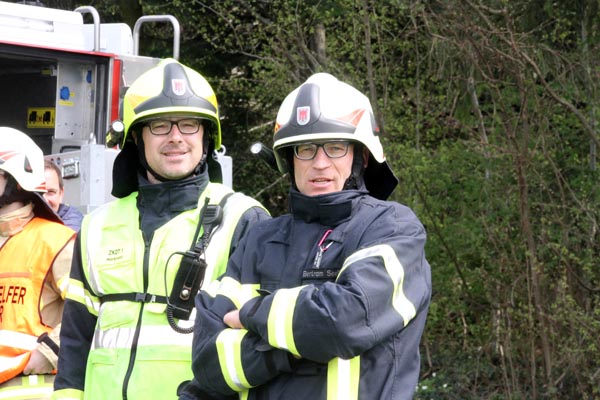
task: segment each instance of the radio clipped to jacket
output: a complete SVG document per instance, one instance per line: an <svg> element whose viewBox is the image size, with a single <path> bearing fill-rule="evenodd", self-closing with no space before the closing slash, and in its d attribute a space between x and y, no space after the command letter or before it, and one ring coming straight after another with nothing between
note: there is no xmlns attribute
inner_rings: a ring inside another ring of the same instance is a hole
<svg viewBox="0 0 600 400"><path fill-rule="evenodd" d="M191 250L182 254L181 262L175 280L174 285L169 297L168 306L171 310L171 315L175 318L185 320L189 320L194 304L194 296L198 291L203 281L207 265L202 253L197 253Z"/></svg>
<svg viewBox="0 0 600 400"><path fill-rule="evenodd" d="M224 196L219 205L209 204L209 198L206 198L205 203L201 210L201 216L194 237L192 247L188 251L181 253L177 253L182 256L178 271L175 278L172 290L167 300L167 316L170 326L175 330L181 333L191 333L194 327L180 328L173 319L188 320L194 307L194 300L204 280L207 264L205 258L205 252L214 229L222 222L223 216L223 208L227 199L232 193ZM202 237L198 238L201 226L203 229Z"/></svg>

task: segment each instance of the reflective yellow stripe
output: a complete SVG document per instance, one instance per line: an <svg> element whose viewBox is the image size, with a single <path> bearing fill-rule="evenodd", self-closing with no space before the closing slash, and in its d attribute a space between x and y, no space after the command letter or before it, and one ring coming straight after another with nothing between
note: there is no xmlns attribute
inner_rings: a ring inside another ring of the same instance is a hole
<svg viewBox="0 0 600 400"><path fill-rule="evenodd" d="M81 241L82 260L85 277L89 283L91 290L98 294L104 293L101 289L99 273L98 269L93 267L95 260L91 258L95 256L94 248L102 243L102 236L105 232L104 223L113 208L111 203L107 203L85 216L82 222L80 233ZM118 201L127 205L135 201L137 195L131 195ZM82 303L87 305L87 301Z"/></svg>
<svg viewBox="0 0 600 400"><path fill-rule="evenodd" d="M53 391L53 387L54 375L30 375L28 376L24 376L16 377L4 384L0 385L0 399L42 399L49 398Z"/></svg>
<svg viewBox="0 0 600 400"><path fill-rule="evenodd" d="M249 396L249 391L244 391L239 393L239 399L242 400L247 400Z"/></svg>
<svg viewBox="0 0 600 400"><path fill-rule="evenodd" d="M371 257L381 257L387 272L391 279L394 285L393 306L403 319L405 327L416 314L416 308L405 295L403 289L404 269L400 261L397 257L392 247L384 244L363 249L353 254L346 259L338 276L338 279L350 265L358 261Z"/></svg>
<svg viewBox="0 0 600 400"><path fill-rule="evenodd" d="M281 289L276 291L269 313L268 320L268 336L269 344L274 347L287 350L296 356L300 356L296 348L293 336L293 316L297 297L304 286L287 289Z"/></svg>
<svg viewBox="0 0 600 400"><path fill-rule="evenodd" d="M42 399L49 398L53 391L53 387L52 384L48 384L44 386L34 387L15 387L0 389L0 399Z"/></svg>
<svg viewBox="0 0 600 400"><path fill-rule="evenodd" d="M213 281L205 290L211 297L215 297L218 295L222 295L230 299L235 305L238 310L249 300L260 295L257 291L261 285L257 284L242 284L230 277L224 277L219 281Z"/></svg>
<svg viewBox="0 0 600 400"><path fill-rule="evenodd" d="M31 375L20 375L0 384L0 392L4 389L10 387L24 387L44 385L52 385L55 379L55 375L47 374L35 374Z"/></svg>
<svg viewBox="0 0 600 400"><path fill-rule="evenodd" d="M82 400L83 398L83 391L78 390L74 389L62 389L54 392L52 396L52 400Z"/></svg>
<svg viewBox="0 0 600 400"><path fill-rule="evenodd" d="M100 304L99 299L95 296L91 295L90 292L84 289L82 282L70 278L67 290L66 298L70 299L79 303L85 306L90 314L97 316L99 311Z"/></svg>
<svg viewBox="0 0 600 400"><path fill-rule="evenodd" d="M223 210L224 215L223 220L212 236L207 255L207 260L208 268L204 279L212 281L216 279L225 272L229 255L230 246L234 232L242 215L252 207L258 207L268 212L259 202L238 192L230 196L225 203ZM225 195L231 192L231 189L221 184L209 183L208 189L211 202L219 203ZM224 251L212 252L211 248L218 247L213 244L226 244Z"/></svg>
<svg viewBox="0 0 600 400"><path fill-rule="evenodd" d="M66 293L69 283L70 280L68 275L65 276L60 278L57 282L57 284L61 293L62 294Z"/></svg>
<svg viewBox="0 0 600 400"><path fill-rule="evenodd" d="M360 355L349 360L339 358L335 358L328 363L327 382L327 400L358 400L360 373Z"/></svg>
<svg viewBox="0 0 600 400"><path fill-rule="evenodd" d="M248 330L243 329L224 329L218 336L216 342L219 361L225 380L229 387L234 390L239 392L252 387L246 379L243 369L241 357L241 343Z"/></svg>

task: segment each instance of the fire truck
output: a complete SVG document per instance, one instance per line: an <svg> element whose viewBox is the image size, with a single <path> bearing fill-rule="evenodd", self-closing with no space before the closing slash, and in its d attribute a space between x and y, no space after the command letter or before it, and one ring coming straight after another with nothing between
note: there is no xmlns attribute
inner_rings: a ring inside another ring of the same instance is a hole
<svg viewBox="0 0 600 400"><path fill-rule="evenodd" d="M158 63L161 59L138 55L141 26L145 23L170 23L173 28L173 58L179 59L180 28L178 20L170 15L143 16L136 21L133 30L125 23L101 23L97 10L91 6L83 6L71 11L0 1L0 86L2 93L0 97L0 126L8 126L25 132L39 145L46 157L59 165L65 186L64 202L76 207L86 213L111 199L112 164L119 150L115 147L106 147L106 135L112 129L119 129L119 107L126 89L141 74ZM231 187L231 158L226 155L224 149L213 156L222 167L223 183ZM94 23L83 23L90 20Z"/></svg>

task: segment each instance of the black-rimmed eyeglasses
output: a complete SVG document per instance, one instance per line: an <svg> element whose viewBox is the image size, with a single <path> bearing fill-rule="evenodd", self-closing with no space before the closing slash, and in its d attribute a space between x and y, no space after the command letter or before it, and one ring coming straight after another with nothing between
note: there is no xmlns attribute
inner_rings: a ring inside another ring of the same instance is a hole
<svg viewBox="0 0 600 400"><path fill-rule="evenodd" d="M319 147L322 147L326 155L330 158L339 158L343 157L347 154L349 146L349 141L330 141L332 142L318 143L306 143L298 144L293 146L295 156L300 160L311 160L315 158Z"/></svg>
<svg viewBox="0 0 600 400"><path fill-rule="evenodd" d="M179 131L183 134L194 134L198 132L201 125L201 119L195 118L189 118L185 119L182 119L175 121L164 119L158 119L152 120L147 122L150 132L154 135L167 135L171 132L173 125L177 125Z"/></svg>

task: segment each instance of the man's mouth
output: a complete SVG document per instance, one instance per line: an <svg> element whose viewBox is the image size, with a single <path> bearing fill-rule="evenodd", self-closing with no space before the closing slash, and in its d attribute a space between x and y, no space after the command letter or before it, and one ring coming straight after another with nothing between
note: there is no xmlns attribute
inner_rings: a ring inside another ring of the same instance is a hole
<svg viewBox="0 0 600 400"><path fill-rule="evenodd" d="M168 150L170 151L165 151L162 153L166 156L177 156L184 155L186 152L183 150Z"/></svg>
<svg viewBox="0 0 600 400"><path fill-rule="evenodd" d="M326 183L331 182L331 179L325 178L317 178L309 180L314 183Z"/></svg>

